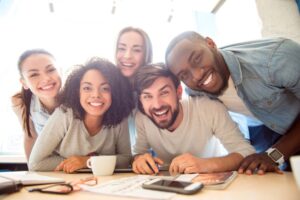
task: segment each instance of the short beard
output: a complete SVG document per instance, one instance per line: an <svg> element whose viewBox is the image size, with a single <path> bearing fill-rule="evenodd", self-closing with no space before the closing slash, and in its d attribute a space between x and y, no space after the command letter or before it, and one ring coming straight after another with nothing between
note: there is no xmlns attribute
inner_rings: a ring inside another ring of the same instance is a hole
<svg viewBox="0 0 300 200"><path fill-rule="evenodd" d="M228 80L227 82L225 78L226 77L222 78L222 84L219 90L215 92L210 92L208 93L214 96L219 96L223 94L224 92L228 87Z"/></svg>
<svg viewBox="0 0 300 200"><path fill-rule="evenodd" d="M228 88L228 80L226 80L225 71L225 69L220 68L221 64L218 58L217 59L217 54L214 53L213 55L215 60L216 60L216 65L215 70L221 75L223 74L225 76L221 76L222 79L222 83L220 89L218 91L214 92L211 92L209 93L215 96L219 96L222 95L224 91Z"/></svg>
<svg viewBox="0 0 300 200"><path fill-rule="evenodd" d="M169 129L175 122L179 113L179 101L177 101L177 106L172 115L171 119L168 124L167 124L163 126L159 124L151 117L147 115L147 116L158 128L163 129Z"/></svg>

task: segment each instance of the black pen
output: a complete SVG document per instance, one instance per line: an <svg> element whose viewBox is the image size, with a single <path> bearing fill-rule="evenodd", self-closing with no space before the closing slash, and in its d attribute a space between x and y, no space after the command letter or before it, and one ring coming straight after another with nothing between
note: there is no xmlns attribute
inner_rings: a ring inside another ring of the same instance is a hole
<svg viewBox="0 0 300 200"><path fill-rule="evenodd" d="M146 162L148 166L152 171L154 174L157 174L152 167L148 162ZM158 166L159 165L156 165L158 169L159 169Z"/></svg>

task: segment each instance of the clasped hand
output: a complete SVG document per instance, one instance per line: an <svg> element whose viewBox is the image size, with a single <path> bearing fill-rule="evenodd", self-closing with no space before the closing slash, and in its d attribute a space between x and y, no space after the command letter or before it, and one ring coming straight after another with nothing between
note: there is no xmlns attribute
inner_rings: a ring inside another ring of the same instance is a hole
<svg viewBox="0 0 300 200"><path fill-rule="evenodd" d="M185 153L174 158L171 163L169 170L170 174L187 173L201 173L208 172L212 163L211 164L209 160L205 159L198 158L189 153ZM163 165L164 162L159 158L155 157L153 157L148 153L141 155L137 155L133 163L133 170L135 173L142 174L156 174L160 171L157 165Z"/></svg>
<svg viewBox="0 0 300 200"><path fill-rule="evenodd" d="M156 157L152 157L152 155L148 153L146 153L144 154L135 156L133 164L133 168L132 166L134 172L140 174L157 174L159 171L157 164L161 165L164 163L161 159Z"/></svg>
<svg viewBox="0 0 300 200"><path fill-rule="evenodd" d="M272 160L268 156L265 152L257 154L252 154L248 156L245 158L244 159L241 164L238 171L240 173L244 173L250 175L256 172L260 175L264 174L266 172L275 172L281 174L283 173L278 167L276 163Z"/></svg>
<svg viewBox="0 0 300 200"><path fill-rule="evenodd" d="M189 153L185 153L174 158L171 163L169 170L171 174L183 173L187 174L194 173L204 173L209 172L210 168L212 169L212 164L208 159L204 159L196 157Z"/></svg>
<svg viewBox="0 0 300 200"><path fill-rule="evenodd" d="M86 164L87 161L89 157L87 156L72 156L62 161L55 169L55 171L63 171L67 173L71 173L79 169L87 167Z"/></svg>

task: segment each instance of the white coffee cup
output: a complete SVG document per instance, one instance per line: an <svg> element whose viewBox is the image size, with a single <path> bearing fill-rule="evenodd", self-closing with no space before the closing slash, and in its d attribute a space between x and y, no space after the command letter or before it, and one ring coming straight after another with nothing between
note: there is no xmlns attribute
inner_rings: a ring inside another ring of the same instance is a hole
<svg viewBox="0 0 300 200"><path fill-rule="evenodd" d="M102 155L100 156L94 156L90 157L87 161L87 167L92 169L93 174L97 176L103 176L112 175L114 171L116 164L116 155Z"/></svg>
<svg viewBox="0 0 300 200"><path fill-rule="evenodd" d="M299 190L300 190L300 156L292 156L291 158L290 156L290 161L294 177Z"/></svg>

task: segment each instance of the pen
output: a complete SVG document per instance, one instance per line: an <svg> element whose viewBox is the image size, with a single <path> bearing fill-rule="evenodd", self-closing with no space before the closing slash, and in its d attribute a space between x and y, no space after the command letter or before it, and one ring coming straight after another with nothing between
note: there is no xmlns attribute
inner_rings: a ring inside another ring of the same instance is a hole
<svg viewBox="0 0 300 200"><path fill-rule="evenodd" d="M148 166L152 171L154 174L157 174L152 167L148 162L146 162ZM159 169L158 165L156 163L156 165L158 168Z"/></svg>
<svg viewBox="0 0 300 200"><path fill-rule="evenodd" d="M156 158L156 153L155 152L152 148L148 150L148 151L154 159L155 156ZM151 169L154 174L157 174L148 162L147 163L148 167ZM159 169L159 166L155 163L157 168Z"/></svg>

